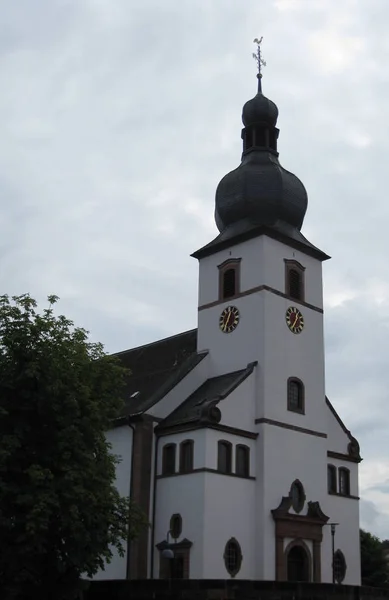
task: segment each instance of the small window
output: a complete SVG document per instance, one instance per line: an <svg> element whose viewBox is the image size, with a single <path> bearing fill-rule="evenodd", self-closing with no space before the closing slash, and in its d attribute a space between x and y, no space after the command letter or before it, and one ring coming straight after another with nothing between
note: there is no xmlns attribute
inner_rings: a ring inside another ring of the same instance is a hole
<svg viewBox="0 0 389 600"><path fill-rule="evenodd" d="M232 470L232 446L230 442L224 441L218 441L218 471L223 473L230 474Z"/></svg>
<svg viewBox="0 0 389 600"><path fill-rule="evenodd" d="M231 538L227 543L225 547L224 557L224 561L227 572L233 577L240 571L242 560L242 553L241 548L239 544L235 538Z"/></svg>
<svg viewBox="0 0 389 600"><path fill-rule="evenodd" d="M327 467L328 489L328 493L332 494L336 494L337 492L337 480L336 467L333 465L328 465Z"/></svg>
<svg viewBox="0 0 389 600"><path fill-rule="evenodd" d="M248 446L242 445L236 445L236 474L243 477L249 477L250 473L250 450Z"/></svg>
<svg viewBox="0 0 389 600"><path fill-rule="evenodd" d="M304 274L305 268L301 264L294 260L285 260L285 279L286 295L293 299L298 300L304 301Z"/></svg>
<svg viewBox="0 0 389 600"><path fill-rule="evenodd" d="M304 386L300 379L294 378L289 378L288 381L287 391L288 403L288 410L295 412L301 413L303 414L305 409L304 402Z"/></svg>
<svg viewBox="0 0 389 600"><path fill-rule="evenodd" d="M179 469L181 473L185 473L189 472L193 470L193 450L194 444L193 440L186 440L180 444L180 467Z"/></svg>
<svg viewBox="0 0 389 600"><path fill-rule="evenodd" d="M239 294L240 263L240 259L229 259L220 265L219 266L219 300L231 298Z"/></svg>
<svg viewBox="0 0 389 600"><path fill-rule="evenodd" d="M339 468L339 494L346 496L350 495L350 472L347 468L343 467Z"/></svg>
<svg viewBox="0 0 389 600"><path fill-rule="evenodd" d="M292 502L292 507L295 512L298 513L303 509L306 497L302 483L298 480L296 480L292 483L289 494Z"/></svg>
<svg viewBox="0 0 389 600"><path fill-rule="evenodd" d="M297 270L293 269L292 268L289 272L289 296L290 296L295 299L301 299L301 288L302 286L301 275Z"/></svg>
<svg viewBox="0 0 389 600"><path fill-rule="evenodd" d="M224 272L223 277L223 298L227 299L234 296L236 292L236 268L229 268Z"/></svg>
<svg viewBox="0 0 389 600"><path fill-rule="evenodd" d="M176 540L179 538L182 532L182 518L180 514L176 513L177 514L173 514L170 520L170 533L173 539Z"/></svg>
<svg viewBox="0 0 389 600"><path fill-rule="evenodd" d="M344 579L346 574L347 566L346 561L344 555L341 550L338 549L334 554L334 566L333 564L334 572L334 578L337 583L342 583Z"/></svg>
<svg viewBox="0 0 389 600"><path fill-rule="evenodd" d="M163 447L162 468L162 474L166 475L170 474L174 474L176 469L176 444L168 444Z"/></svg>

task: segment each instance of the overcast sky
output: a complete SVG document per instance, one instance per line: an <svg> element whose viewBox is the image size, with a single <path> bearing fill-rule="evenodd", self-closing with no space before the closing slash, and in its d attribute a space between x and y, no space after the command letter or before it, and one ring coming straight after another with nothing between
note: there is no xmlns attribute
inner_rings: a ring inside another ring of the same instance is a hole
<svg viewBox="0 0 389 600"><path fill-rule="evenodd" d="M362 525L382 538L389 537L389 313L389 232L389 75L389 1L383 0L58 0L14 0L0 4L0 237L1 259L0 280L2 293L17 294L29 292L42 302L51 292L61 297L60 310L112 351L122 350L197 326L197 262L188 255L216 236L213 214L215 188L223 175L240 164L241 105L256 93L253 37L264 35L263 54L267 62L263 82L264 93L279 105L280 163L304 181L310 199L303 231L310 241L332 256L324 268L327 394L354 435L360 440L363 458L360 481Z"/></svg>

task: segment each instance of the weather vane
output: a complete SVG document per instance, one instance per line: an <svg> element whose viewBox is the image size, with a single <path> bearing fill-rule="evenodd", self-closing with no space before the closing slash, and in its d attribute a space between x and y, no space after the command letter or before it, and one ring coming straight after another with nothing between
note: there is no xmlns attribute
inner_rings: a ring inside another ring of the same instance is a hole
<svg viewBox="0 0 389 600"><path fill-rule="evenodd" d="M259 38L261 39L255 38L253 42L258 45L257 46L257 52L252 54L252 55L256 62L258 67L258 75L257 73L258 81L258 91L261 91L261 85L262 71L261 73L262 66L266 66L266 63L261 56L261 50L260 46L262 42L263 38L263 37Z"/></svg>

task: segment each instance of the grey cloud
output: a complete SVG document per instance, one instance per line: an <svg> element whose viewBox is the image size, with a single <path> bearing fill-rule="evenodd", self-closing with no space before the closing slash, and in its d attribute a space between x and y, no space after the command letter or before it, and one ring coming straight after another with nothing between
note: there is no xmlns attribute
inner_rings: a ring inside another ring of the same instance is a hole
<svg viewBox="0 0 389 600"><path fill-rule="evenodd" d="M188 255L217 234L213 221L214 192L221 177L240 163L241 105L256 92L255 66L250 56L252 38L264 34L264 92L280 106L280 163L300 177L308 189L309 207L303 233L334 258L324 266L327 394L360 442L365 465L373 472L377 463L387 461L386 441L389 377L385 359L389 354L387 305L389 298L388 246L387 157L389 153L388 81L387 68L389 46L384 28L389 16L389 8L382 0L360 1L311 0L291 3L279 0L216 3L166 0L98 1L23 0L4 4L0 10L0 131L0 224L2 256L1 289L11 294L29 291L43 301L50 292L62 297L60 309L114 352L196 326L197 263ZM388 528L385 515L365 501L365 520L381 538L379 528Z"/></svg>

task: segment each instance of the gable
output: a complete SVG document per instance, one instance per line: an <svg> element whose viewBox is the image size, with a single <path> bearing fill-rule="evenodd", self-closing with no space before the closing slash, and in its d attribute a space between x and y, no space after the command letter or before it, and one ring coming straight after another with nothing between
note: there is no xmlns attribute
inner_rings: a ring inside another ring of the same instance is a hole
<svg viewBox="0 0 389 600"><path fill-rule="evenodd" d="M204 382L196 389L169 415L158 425L157 431L173 429L179 427L196 427L203 426L208 423L220 423L221 417L222 405L218 406L220 402L229 396L252 373L256 363L250 363L246 368L219 376L208 379Z"/></svg>
<svg viewBox="0 0 389 600"><path fill-rule="evenodd" d="M343 422L328 398L326 396L326 403L328 410L328 452L348 455L358 463L361 459L359 453L359 445L357 440L352 435Z"/></svg>

